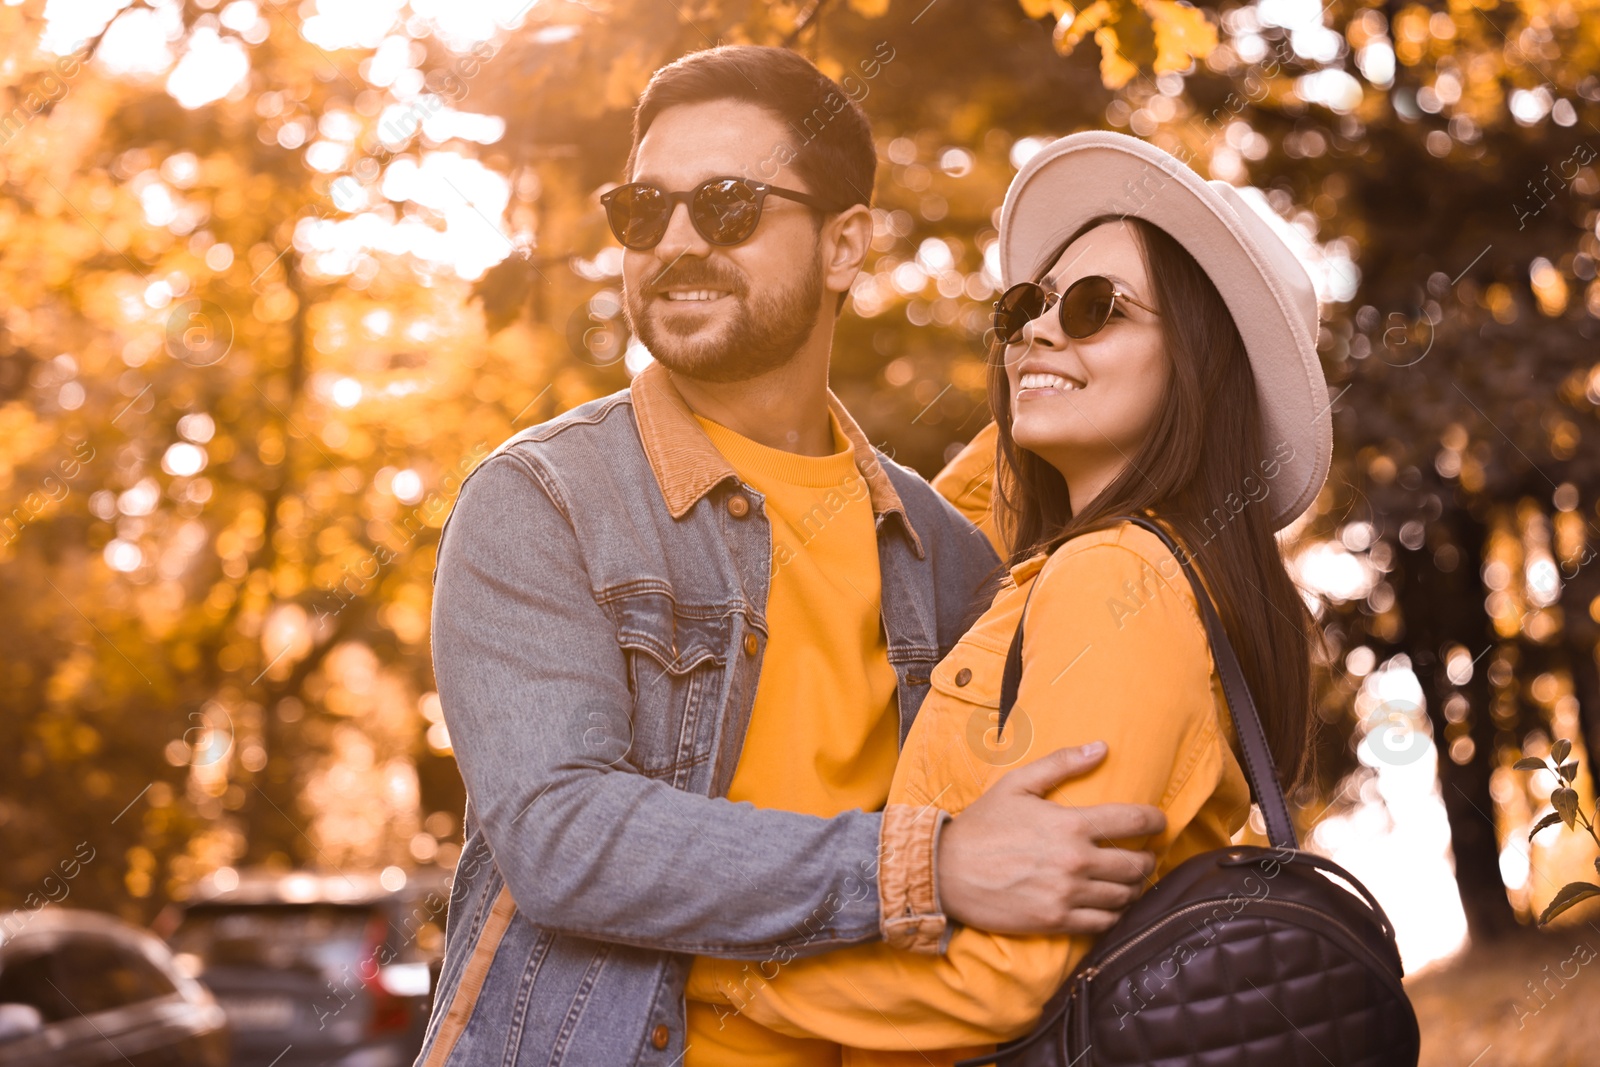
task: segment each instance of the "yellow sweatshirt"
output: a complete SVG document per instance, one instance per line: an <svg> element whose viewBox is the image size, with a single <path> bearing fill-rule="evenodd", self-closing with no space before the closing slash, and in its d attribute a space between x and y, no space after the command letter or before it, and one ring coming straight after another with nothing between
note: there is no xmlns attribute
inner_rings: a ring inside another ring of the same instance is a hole
<svg viewBox="0 0 1600 1067"><path fill-rule="evenodd" d="M771 580L766 616L770 638L762 663L749 726L728 794L729 800L826 817L856 808L872 812L883 808L898 756L899 724L895 677L880 622L881 588L874 516L865 481L857 469L849 441L831 415L836 453L813 458L767 447L701 417L697 421L743 481L762 494L773 537ZM780 1033L689 994L686 1067L828 1067L842 1062L837 1043ZM714 960L698 956L689 971L692 986Z"/></svg>
<svg viewBox="0 0 1600 1067"><path fill-rule="evenodd" d="M1198 852L1227 846L1248 815L1249 789L1232 749L1233 728L1193 595L1173 556L1150 532L1125 524L1072 539L1049 557L1037 556L1016 565L994 603L933 672L931 689L910 732L887 799L890 803L932 804L958 813L1011 768L1060 748L1104 739L1110 753L1096 770L1058 786L1049 797L1067 806L1129 801L1155 805L1165 812L1168 828L1156 838L1118 843L1155 852L1158 877ZM1086 936L1007 936L961 927L943 955L904 952L874 942L788 962L769 982L752 964L719 960L692 975L688 996L721 1001L749 1020L787 1035L824 1037L842 1043L844 1067L949 1063L1030 1031L1041 1009L1094 942ZM994 730L1004 659L1029 589L1035 584L1024 648L1024 670L1016 706L998 739Z"/></svg>

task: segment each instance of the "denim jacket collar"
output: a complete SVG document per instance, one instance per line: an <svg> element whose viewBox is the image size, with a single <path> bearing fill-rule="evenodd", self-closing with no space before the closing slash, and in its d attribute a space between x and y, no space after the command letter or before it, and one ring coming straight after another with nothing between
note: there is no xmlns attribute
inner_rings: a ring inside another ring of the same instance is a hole
<svg viewBox="0 0 1600 1067"><path fill-rule="evenodd" d="M735 471L702 430L663 365L652 361L632 380L631 393L643 449L673 519L682 519L700 498L725 479L738 477ZM923 557L924 549L897 493L864 433L830 388L826 401L851 445L857 467L866 483L874 514L880 524L887 515L897 516L919 559Z"/></svg>

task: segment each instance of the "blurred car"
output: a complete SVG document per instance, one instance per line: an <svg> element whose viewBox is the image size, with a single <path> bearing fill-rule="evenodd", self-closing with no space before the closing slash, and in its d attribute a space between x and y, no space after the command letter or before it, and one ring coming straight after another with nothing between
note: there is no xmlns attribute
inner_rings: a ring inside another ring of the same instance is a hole
<svg viewBox="0 0 1600 1067"><path fill-rule="evenodd" d="M210 988L229 1018L233 1067L405 1067L414 1061L423 1042L437 970L448 892L448 875L437 870L405 872L391 867L381 874L243 873L204 883L184 906L168 941L180 966Z"/></svg>
<svg viewBox="0 0 1600 1067"><path fill-rule="evenodd" d="M0 914L0 1065L7 1067L73 1067L127 1063L137 1067L225 1067L229 1060L225 1014L202 985L180 972L166 946L152 934L105 914L48 905L41 909Z"/></svg>

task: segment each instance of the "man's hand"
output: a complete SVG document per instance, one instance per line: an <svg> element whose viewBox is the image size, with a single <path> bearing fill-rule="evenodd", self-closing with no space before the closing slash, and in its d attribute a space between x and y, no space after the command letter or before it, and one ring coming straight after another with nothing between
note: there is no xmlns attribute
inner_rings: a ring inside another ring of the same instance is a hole
<svg viewBox="0 0 1600 1067"><path fill-rule="evenodd" d="M1002 934L1091 934L1106 931L1151 882L1156 863L1151 853L1104 846L1097 843L1161 833L1167 821L1159 809L1141 804L1107 804L1081 808L1067 807L1047 799L1044 795L1068 778L1087 773L1105 757L1105 744L1097 742L1078 748L1065 748L1010 772L942 828L937 847L938 894L944 914L971 927Z"/></svg>

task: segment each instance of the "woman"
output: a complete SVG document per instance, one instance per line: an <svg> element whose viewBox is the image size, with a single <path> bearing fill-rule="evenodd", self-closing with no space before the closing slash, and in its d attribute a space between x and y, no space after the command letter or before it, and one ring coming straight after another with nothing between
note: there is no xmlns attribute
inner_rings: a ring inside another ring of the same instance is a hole
<svg viewBox="0 0 1600 1067"><path fill-rule="evenodd" d="M1117 517L1144 512L1164 522L1195 561L1220 611L1255 696L1282 781L1296 779L1307 747L1311 622L1282 564L1273 533L1305 509L1325 479L1331 442L1324 381L1316 358L1317 306L1310 279L1269 223L1222 182L1205 183L1170 155L1133 138L1099 131L1066 137L1043 149L1012 182L1001 218L1001 260L1008 282L1025 273L1036 285L1010 288L999 303L989 388L1002 477L997 512L1009 552L1009 579L986 612L940 665L897 764L889 802L931 804L957 814L943 833L961 833L960 811L1014 764L1061 747L1104 739L1110 751L1102 767L1050 794L1064 805L1120 801L1156 804L1166 813L1167 830L1153 841L1125 843L1155 852L1158 877L1199 851L1224 847L1245 822L1250 801L1220 683L1190 587L1159 538ZM1025 1033L1094 940L1084 936L1006 936L956 929L942 954L920 954L867 944L790 962L765 973L753 965L723 960L687 991L782 1033L840 1042L845 1064L949 1063ZM1023 670L1015 708L1002 726L995 722L1004 660L1026 605ZM1137 189L1139 201L1113 199Z"/></svg>

